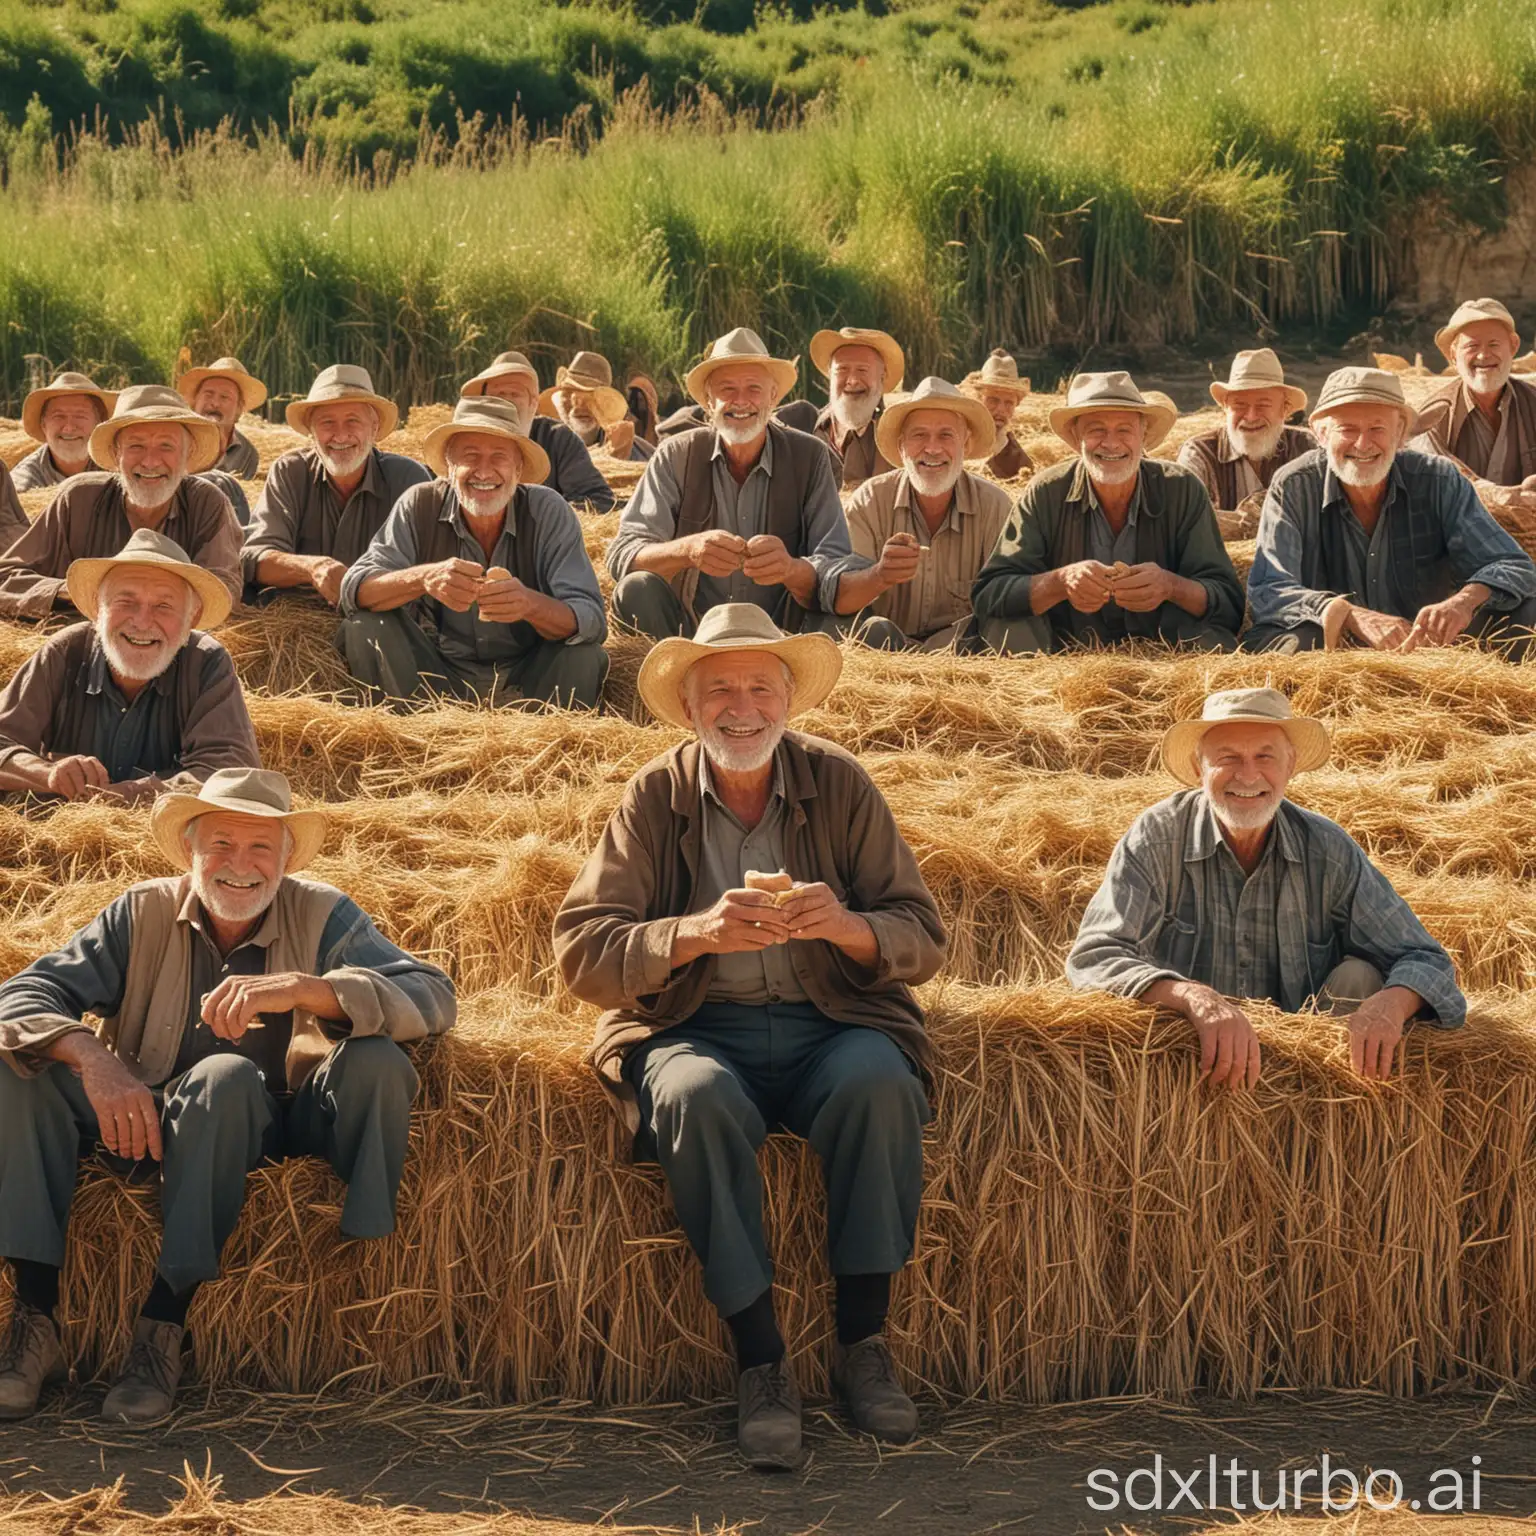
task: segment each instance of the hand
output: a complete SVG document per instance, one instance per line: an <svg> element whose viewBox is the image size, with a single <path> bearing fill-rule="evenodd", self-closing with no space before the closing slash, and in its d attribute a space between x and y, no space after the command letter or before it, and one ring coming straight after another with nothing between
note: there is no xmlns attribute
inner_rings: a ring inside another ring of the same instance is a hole
<svg viewBox="0 0 1536 1536"><path fill-rule="evenodd" d="M481 619L485 621L510 624L528 619L537 595L514 576L503 580L487 581L480 588L478 604Z"/></svg>
<svg viewBox="0 0 1536 1536"><path fill-rule="evenodd" d="M920 567L924 549L914 535L904 532L892 535L886 542L876 565L881 580L888 586L904 584L914 579Z"/></svg>
<svg viewBox="0 0 1536 1536"><path fill-rule="evenodd" d="M709 909L681 918L678 924L678 936L692 953L724 954L759 951L789 939L789 928L783 911L775 905L772 893L741 888L726 891Z"/></svg>
<svg viewBox="0 0 1536 1536"><path fill-rule="evenodd" d="M856 926L866 926L840 902L831 888L821 881L796 885L783 902L781 913L788 922L790 938L801 940L822 940L839 945L848 939Z"/></svg>
<svg viewBox="0 0 1536 1536"><path fill-rule="evenodd" d="M100 1141L115 1155L136 1160L148 1156L160 1161L162 1154L160 1114L150 1090L135 1078L118 1058L104 1047L87 1054L78 1067L82 1087L98 1121Z"/></svg>
<svg viewBox="0 0 1536 1536"><path fill-rule="evenodd" d="M311 567L311 585L332 607L339 606L341 586L348 567L341 562L327 557L318 557Z"/></svg>
<svg viewBox="0 0 1536 1536"><path fill-rule="evenodd" d="M794 560L781 540L774 535L758 535L747 542L745 559L742 566L743 574L756 584L766 586L784 585L790 575Z"/></svg>
<svg viewBox="0 0 1536 1536"><path fill-rule="evenodd" d="M1172 600L1175 579L1170 572L1151 562L1131 566L1127 574L1114 578L1112 584L1112 596L1115 603L1126 611L1142 613L1154 611L1163 604Z"/></svg>
<svg viewBox="0 0 1536 1536"><path fill-rule="evenodd" d="M1363 1077L1384 1080L1391 1075L1395 1051L1400 1062L1402 1053L1397 1052L1405 1028L1399 1012L1384 991L1363 1000L1355 1012L1348 1017L1351 1063L1354 1070Z"/></svg>
<svg viewBox="0 0 1536 1536"><path fill-rule="evenodd" d="M1411 629L1399 648L1406 653L1421 647L1437 647L1449 645L1461 635L1475 615L1477 605L1463 594L1458 593L1441 602L1425 606L1417 614Z"/></svg>
<svg viewBox="0 0 1536 1536"><path fill-rule="evenodd" d="M1189 1006L1187 1016L1196 1029L1201 1045L1201 1081L1234 1089L1246 1086L1251 1089L1258 1083L1261 1070L1261 1053L1258 1038L1248 1017L1235 1003L1212 989L1201 987Z"/></svg>
<svg viewBox="0 0 1536 1536"><path fill-rule="evenodd" d="M1061 579L1071 606L1079 612L1092 613L1100 611L1111 598L1111 568L1093 560L1084 560L1062 568Z"/></svg>
<svg viewBox="0 0 1536 1536"><path fill-rule="evenodd" d="M1410 633L1410 625L1406 620L1355 605L1351 611L1346 625L1347 631L1370 648L1381 650L1399 650Z"/></svg>
<svg viewBox="0 0 1536 1536"><path fill-rule="evenodd" d="M466 613L478 598L484 576L484 568L477 563L454 557L427 566L423 582L424 591L454 612Z"/></svg>
<svg viewBox="0 0 1536 1536"><path fill-rule="evenodd" d="M307 1005L318 979L301 973L290 972L258 975L227 976L202 1000L201 1020L218 1038L237 1043L260 1014L281 1014Z"/></svg>
<svg viewBox="0 0 1536 1536"><path fill-rule="evenodd" d="M606 450L612 457L623 460L628 458L633 446L635 434L635 424L626 418L604 429L604 443Z"/></svg>
<svg viewBox="0 0 1536 1536"><path fill-rule="evenodd" d="M110 780L106 767L93 756L79 754L62 758L51 764L47 776L48 791L71 801L95 797L97 793L110 790Z"/></svg>
<svg viewBox="0 0 1536 1536"><path fill-rule="evenodd" d="M716 578L725 577L741 569L747 553L747 542L739 537L718 529L711 529L692 536L688 551L689 562L704 575Z"/></svg>

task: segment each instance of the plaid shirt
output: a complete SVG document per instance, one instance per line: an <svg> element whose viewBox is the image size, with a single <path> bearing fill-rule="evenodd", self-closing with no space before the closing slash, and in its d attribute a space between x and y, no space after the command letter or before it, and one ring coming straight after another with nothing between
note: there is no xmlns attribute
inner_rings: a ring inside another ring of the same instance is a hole
<svg viewBox="0 0 1536 1536"><path fill-rule="evenodd" d="M1078 988L1138 998L1157 980L1195 980L1231 997L1264 997L1293 1013L1320 990L1331 970L1348 956L1366 959L1385 975L1389 986L1405 986L1420 995L1439 1028L1460 1027L1467 1009L1449 957L1349 834L1333 821L1288 802L1282 803L1260 866L1247 878L1224 840L1203 790L1181 791L1143 812L1114 849L1104 881L1088 906L1066 965L1068 979Z"/></svg>
<svg viewBox="0 0 1536 1536"><path fill-rule="evenodd" d="M1448 462L1406 448L1397 452L1376 528L1369 537L1353 512L1343 486L1328 464L1326 450L1317 449L1276 472L1265 499L1248 590L1253 623L1292 628L1306 622L1319 623L1330 601L1339 594L1382 614L1413 620L1423 607L1474 581L1492 589L1486 607L1506 613L1536 593L1536 566L1479 501L1471 484Z"/></svg>

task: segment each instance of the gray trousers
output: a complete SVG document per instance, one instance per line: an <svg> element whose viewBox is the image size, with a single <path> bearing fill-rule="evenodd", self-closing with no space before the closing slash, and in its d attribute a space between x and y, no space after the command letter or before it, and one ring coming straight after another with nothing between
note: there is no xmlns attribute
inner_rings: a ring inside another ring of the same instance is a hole
<svg viewBox="0 0 1536 1536"><path fill-rule="evenodd" d="M911 1256L922 1189L922 1128L932 1116L921 1082L899 1047L879 1030L837 1024L806 1003L765 1006L709 1002L687 1021L631 1052L624 1069L639 1098L643 1129L636 1151L661 1163L680 1222L702 1264L706 1294L724 1317L742 1310L769 1288L773 1275L763 1230L763 1188L757 1154L769 1130L778 1124L809 1142L820 1158L825 1182L830 1266L834 1275L896 1273Z"/></svg>
<svg viewBox="0 0 1536 1536"><path fill-rule="evenodd" d="M697 623L689 616L668 580L654 573L633 571L616 585L611 598L611 606L616 623L627 630L658 640L675 636L692 637ZM833 614L812 613L791 602L797 622L794 633L822 632L837 638L853 621Z"/></svg>
<svg viewBox="0 0 1536 1536"><path fill-rule="evenodd" d="M1358 957L1347 957L1332 969L1315 998L1318 1010L1344 1017L1354 1013L1366 998L1383 989L1386 977L1370 962Z"/></svg>
<svg viewBox="0 0 1536 1536"><path fill-rule="evenodd" d="M865 612L854 617L848 637L856 643L873 649L930 653L953 651L963 655L978 654L984 649L968 617L923 638L911 637L892 621L883 617L869 615Z"/></svg>
<svg viewBox="0 0 1536 1536"><path fill-rule="evenodd" d="M980 624L981 639L986 648L1004 654L1057 653L1090 646L1113 647L1131 642L1128 638L1117 637L1086 615L1088 634L1080 638L1068 630L1055 627L1048 613L983 620ZM1163 604L1158 616L1158 639L1170 645L1211 652L1231 652L1237 649L1237 637L1228 629L1184 612L1173 604Z"/></svg>
<svg viewBox="0 0 1536 1536"><path fill-rule="evenodd" d="M1509 612L1496 611L1485 605L1478 610L1464 634L1479 642L1506 652L1510 661L1524 661L1531 644L1532 630L1536 628L1536 598L1527 598ZM1324 648L1323 628L1319 623L1304 622L1292 627L1275 624L1254 624L1242 637L1242 648L1247 651L1292 654Z"/></svg>
<svg viewBox="0 0 1536 1536"><path fill-rule="evenodd" d="M432 636L403 608L382 612L363 612L342 620L337 639L351 674L362 683L392 699L414 699L435 693L502 704L525 700L596 709L610 664L607 652L599 642L541 641L518 659L490 664L467 663L445 657Z"/></svg>
<svg viewBox="0 0 1536 1536"><path fill-rule="evenodd" d="M282 1104L269 1094L253 1062L231 1054L208 1057L163 1089L161 1187L163 1234L158 1271L175 1292L218 1276L220 1252L238 1220L246 1195L246 1174L264 1162L302 1155L323 1156L348 1186L339 1227L351 1238L379 1238L395 1230L395 1203L406 1154L411 1104L418 1087L418 1077L406 1053L387 1037L365 1037L341 1042L290 1100ZM61 1266L82 1141L91 1147L98 1138L98 1122L78 1076L60 1062L27 1079L0 1066L0 1255Z"/></svg>

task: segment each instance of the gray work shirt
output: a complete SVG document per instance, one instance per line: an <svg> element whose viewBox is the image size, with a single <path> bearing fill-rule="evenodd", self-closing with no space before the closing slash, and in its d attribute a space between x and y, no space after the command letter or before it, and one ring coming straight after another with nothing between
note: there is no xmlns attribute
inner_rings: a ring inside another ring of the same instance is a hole
<svg viewBox="0 0 1536 1536"><path fill-rule="evenodd" d="M1142 505L1141 479L1138 474L1136 487L1129 505L1125 522L1117 534L1112 528L1090 477L1085 477L1086 493L1090 509L1086 525L1088 557L1104 565L1112 566L1119 561L1127 565L1136 565L1136 532ZM1113 602L1109 602L1098 612L1097 619L1111 635L1123 639L1126 634L1126 611Z"/></svg>

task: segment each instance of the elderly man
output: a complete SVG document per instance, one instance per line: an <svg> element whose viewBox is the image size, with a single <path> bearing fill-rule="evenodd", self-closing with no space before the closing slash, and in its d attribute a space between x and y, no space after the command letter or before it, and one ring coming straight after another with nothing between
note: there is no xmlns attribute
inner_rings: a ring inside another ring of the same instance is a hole
<svg viewBox="0 0 1536 1536"><path fill-rule="evenodd" d="M1251 497L1262 496L1277 469L1318 446L1310 430L1285 424L1290 416L1307 408L1307 395L1301 388L1286 383L1282 365L1271 348L1239 352L1231 365L1227 382L1213 381L1209 392L1225 414L1222 426L1187 440L1180 449L1176 462L1194 472L1204 485L1216 510L1235 512Z"/></svg>
<svg viewBox="0 0 1536 1536"><path fill-rule="evenodd" d="M669 638L651 652L640 671L639 692L657 718L697 734L638 773L555 918L557 962L574 994L603 1008L591 1059L644 1156L660 1161L682 1226L703 1266L705 1291L733 1334L739 1364L738 1443L754 1466L792 1467L801 1451L800 1399L775 1319L757 1153L770 1126L781 1125L815 1147L826 1179L830 1265L836 1280L837 1382L859 1427L891 1442L910 1439L918 1421L882 1339L892 1277L910 1257L922 1187L921 1127L931 1118L924 1085L933 1055L911 988L941 966L945 939L936 907L881 795L854 757L830 743L785 729L788 719L819 704L835 686L842 660L827 635L784 637L756 604L729 604L710 610L693 641Z"/></svg>
<svg viewBox="0 0 1536 1536"><path fill-rule="evenodd" d="M617 585L612 597L614 616L623 626L654 638L690 634L706 611L720 603L754 602L790 631L836 628L837 583L852 561L847 525L826 447L815 437L783 426L773 419L773 406L795 381L795 364L769 355L757 334L740 327L714 343L708 355L687 376L688 393L706 409L712 425L666 439L650 462L624 512L606 560Z"/></svg>
<svg viewBox="0 0 1536 1536"><path fill-rule="evenodd" d="M596 709L608 667L605 608L578 519L566 502L542 483L550 467L541 449L524 433L516 406L496 398L461 398L452 420L429 433L423 453L438 478L407 491L369 548L347 573L342 590L342 647L355 677L392 699L417 697L434 690L501 703L527 700Z"/></svg>
<svg viewBox="0 0 1536 1536"><path fill-rule="evenodd" d="M343 576L368 547L404 491L431 478L428 468L407 456L380 451L375 444L395 431L399 413L394 403L374 391L370 375L361 366L335 365L317 375L305 400L289 403L285 413L289 427L311 439L311 446L284 454L271 467L246 537L240 559L248 590L268 598L289 591L313 591L334 608L339 604Z"/></svg>
<svg viewBox="0 0 1536 1536"><path fill-rule="evenodd" d="M969 639L971 586L995 545L1012 509L1012 498L1002 488L965 470L965 457L993 443L995 424L985 405L932 376L884 410L876 430L881 453L900 462L903 468L868 480L853 493L846 510L853 552L869 564L843 574L836 599L837 612L864 616L855 633L863 643L887 649L943 650Z"/></svg>
<svg viewBox="0 0 1536 1536"><path fill-rule="evenodd" d="M1402 447L1416 419L1395 373L1351 366L1329 376L1311 419L1323 446L1280 470L1266 495L1248 587L1253 623L1243 642L1248 649L1293 652L1350 643L1387 651L1449 645L1464 634L1497 644L1517 659L1525 654L1536 615L1536 566L1481 504L1472 486L1449 462Z"/></svg>
<svg viewBox="0 0 1536 1536"><path fill-rule="evenodd" d="M220 429L221 455L215 467L228 475L247 480L256 478L259 470L259 458L256 448L237 426L241 416L258 410L267 399L267 386L251 375L236 357L222 357L208 367L191 369L178 382L179 392L198 414L216 423Z"/></svg>
<svg viewBox="0 0 1536 1536"><path fill-rule="evenodd" d="M44 618L70 601L65 579L68 568L77 559L103 559L117 554L138 529L152 529L188 552L193 563L217 577L235 601L240 589L238 569L240 530L227 496L201 475L218 453L217 427L191 411L179 395L164 386L148 385L122 391L111 417L97 426L88 440L91 458L107 468L74 476L0 558L0 618Z"/></svg>
<svg viewBox="0 0 1536 1536"><path fill-rule="evenodd" d="M1293 715L1284 694L1265 688L1213 693L1198 720L1178 722L1164 736L1164 768L1187 788L1143 812L1116 846L1104 882L1090 902L1067 962L1067 975L1075 986L1141 999L1180 1014L1196 1028L1201 1050L1201 1079L1233 1087L1255 1085L1262 1067L1258 1039L1238 999L1264 998L1291 1013L1315 1001L1324 1011L1347 1016L1353 1068L1367 1078L1389 1076L1405 1025L1417 1017L1451 1029L1465 1021L1465 1005L1451 960L1350 835L1336 823L1285 799L1291 777L1327 762L1330 741L1321 722Z"/></svg>
<svg viewBox="0 0 1536 1536"><path fill-rule="evenodd" d="M1013 435L1012 423L1020 401L1030 393L1030 379L1020 376L1016 360L1005 349L997 348L992 351L981 369L966 376L961 386L964 391L980 400L994 423L995 437L984 467L988 473L1000 481L1016 478L1034 467L1032 460Z"/></svg>
<svg viewBox="0 0 1536 1536"><path fill-rule="evenodd" d="M828 404L818 417L813 430L841 457L843 486L847 490L895 467L880 451L875 431L884 395L900 390L905 366L903 350L891 336L879 330L844 327L838 330L821 330L813 336L809 349L813 363L828 381Z"/></svg>
<svg viewBox="0 0 1536 1536"><path fill-rule="evenodd" d="M547 485L570 504L605 514L615 505L613 492L592 460L586 445L566 424L550 415L540 414L540 388L536 370L522 352L510 351L501 353L489 367L460 387L461 399L490 395L510 402L518 409L525 431L551 463Z"/></svg>
<svg viewBox="0 0 1536 1536"><path fill-rule="evenodd" d="M98 388L85 374L64 371L47 386L30 392L23 402L22 423L25 433L42 446L16 464L12 476L18 492L56 486L75 475L101 468L90 456L89 441L95 428L113 413L118 394Z"/></svg>
<svg viewBox="0 0 1536 1536"><path fill-rule="evenodd" d="M642 462L654 454L654 445L637 436L634 422L628 419L629 401L613 386L611 365L603 355L590 351L577 352L569 365L558 368L556 384L538 396L539 415L561 420L590 451L600 446L613 458Z"/></svg>
<svg viewBox="0 0 1536 1536"><path fill-rule="evenodd" d="M1178 413L1165 397L1144 396L1125 372L1078 375L1071 383L1066 403L1050 412L1051 428L1077 456L1034 475L971 593L982 639L1001 652L1045 652L1076 645L1114 645L1130 640L1157 641L1215 651L1232 651L1243 614L1243 594L1203 485L1187 470L1146 456L1168 433Z"/></svg>
<svg viewBox="0 0 1536 1536"><path fill-rule="evenodd" d="M0 1251L12 1264L18 1297L0 1370L0 1417L31 1414L44 1384L63 1372L64 1360L53 1318L79 1152L99 1143L118 1160L159 1163L164 1230L157 1275L136 1323L125 1369L103 1402L104 1419L149 1423L169 1414L180 1375L187 1308L201 1283L214 1279L245 1199L247 1173L265 1161L295 1155L323 1155L348 1186L339 1222L344 1238L374 1239L391 1233L418 1076L400 1045L446 1031L456 1019L453 986L442 972L391 945L353 901L331 886L294 878L319 851L326 828L322 812L292 810L287 780L255 768L215 772L197 794L170 794L157 801L149 825L159 852L184 875L135 884L67 943L0 986ZM106 1022L94 1030L82 1021L87 1012Z"/></svg>
<svg viewBox="0 0 1536 1536"><path fill-rule="evenodd" d="M75 560L65 576L71 602L89 620L53 634L0 691L0 790L24 791L72 800L98 799L131 804L151 800L168 789L193 788L219 768L260 766L255 734L228 652L209 633L230 614L230 594L218 578L192 564L178 545L153 529L139 529L114 558Z"/></svg>

